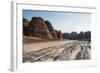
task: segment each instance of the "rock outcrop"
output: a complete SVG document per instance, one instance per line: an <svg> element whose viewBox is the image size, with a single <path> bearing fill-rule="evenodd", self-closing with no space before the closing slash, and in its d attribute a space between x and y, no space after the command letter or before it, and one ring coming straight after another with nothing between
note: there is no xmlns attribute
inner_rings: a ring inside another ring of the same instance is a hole
<svg viewBox="0 0 100 73"><path fill-rule="evenodd" d="M29 21L27 19L23 18L23 34L27 36L31 35L30 34L29 27Z"/></svg>
<svg viewBox="0 0 100 73"><path fill-rule="evenodd" d="M57 35L57 39L63 40L63 36L61 31L55 30L55 31Z"/></svg>
<svg viewBox="0 0 100 73"><path fill-rule="evenodd" d="M48 28L44 20L40 17L33 17L29 24L30 29L32 34L32 36L38 37L46 39L53 39L53 37L48 29Z"/></svg>
<svg viewBox="0 0 100 73"><path fill-rule="evenodd" d="M50 32L53 37L53 39L58 39L57 36L57 35L52 25L49 21L45 21L46 24Z"/></svg>
<svg viewBox="0 0 100 73"><path fill-rule="evenodd" d="M37 50L34 51L30 50L32 51L28 51L26 47L26 52L24 49L23 58L23 62L27 63L30 62L40 62L55 61L67 61L72 60L70 61L75 60L90 60L91 58L91 47L90 43L85 41L83 42L84 41L79 41L69 42L69 44L66 40L66 42L60 42L62 41L56 43L58 44L55 44L54 42L49 42L49 44L45 42L46 46L49 45L50 47L50 43L53 43L52 46L53 47L47 48L49 49L45 48L40 50L35 51ZM41 44L43 44L42 42Z"/></svg>
<svg viewBox="0 0 100 73"><path fill-rule="evenodd" d="M50 22L46 20L46 21L41 17L32 17L31 21L26 20L28 19L23 18L23 31L24 35L29 36L40 37L38 38L48 39L52 40L63 39L61 31L55 31L54 27L52 26L51 22Z"/></svg>

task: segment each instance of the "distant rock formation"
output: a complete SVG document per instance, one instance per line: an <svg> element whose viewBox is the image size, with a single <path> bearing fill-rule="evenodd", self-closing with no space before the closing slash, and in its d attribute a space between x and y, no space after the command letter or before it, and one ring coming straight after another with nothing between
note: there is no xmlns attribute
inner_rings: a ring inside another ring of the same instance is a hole
<svg viewBox="0 0 100 73"><path fill-rule="evenodd" d="M84 31L86 32L81 31L80 33L75 32L67 33L63 33L63 37L64 39L77 40L82 40L91 42L91 31Z"/></svg>
<svg viewBox="0 0 100 73"><path fill-rule="evenodd" d="M57 35L57 39L63 40L63 35L61 31L55 30L55 31Z"/></svg>
<svg viewBox="0 0 100 73"><path fill-rule="evenodd" d="M63 36L61 31L59 31L58 34L58 39L63 40Z"/></svg>
<svg viewBox="0 0 100 73"><path fill-rule="evenodd" d="M26 20L28 19L23 18L23 31L24 35L28 36L32 36L41 38L46 39L51 39L55 40L59 39L63 39L61 31L55 31L54 27L52 25L49 21L45 21L42 17L32 17L31 21Z"/></svg>

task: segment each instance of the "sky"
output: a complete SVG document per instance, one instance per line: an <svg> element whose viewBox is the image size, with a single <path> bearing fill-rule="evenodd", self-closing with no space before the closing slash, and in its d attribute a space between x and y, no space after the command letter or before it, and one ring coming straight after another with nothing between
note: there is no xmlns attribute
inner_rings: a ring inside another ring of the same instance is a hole
<svg viewBox="0 0 100 73"><path fill-rule="evenodd" d="M91 14L89 13L84 13L80 12L82 13L76 12L64 12L58 11L60 12L52 11L44 11L30 10L23 10L23 17L29 20L29 22L32 18L33 17L41 17L45 20L47 20L51 22L53 27L58 30L61 30L63 32L61 33L70 32L68 33L73 32L78 32L79 33L81 31L85 32L86 31L90 31L91 29Z"/></svg>

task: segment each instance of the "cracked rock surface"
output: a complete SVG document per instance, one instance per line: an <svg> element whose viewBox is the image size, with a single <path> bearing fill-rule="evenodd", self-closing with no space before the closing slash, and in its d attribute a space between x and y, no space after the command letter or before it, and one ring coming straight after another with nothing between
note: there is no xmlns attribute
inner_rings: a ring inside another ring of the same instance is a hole
<svg viewBox="0 0 100 73"><path fill-rule="evenodd" d="M60 61L75 60L84 60L91 59L91 47L89 43L88 42L78 41L76 42L72 42L64 44L60 46L54 46L46 48L36 51L32 51L27 53L23 53L23 62L40 62L49 61L47 62L52 61Z"/></svg>

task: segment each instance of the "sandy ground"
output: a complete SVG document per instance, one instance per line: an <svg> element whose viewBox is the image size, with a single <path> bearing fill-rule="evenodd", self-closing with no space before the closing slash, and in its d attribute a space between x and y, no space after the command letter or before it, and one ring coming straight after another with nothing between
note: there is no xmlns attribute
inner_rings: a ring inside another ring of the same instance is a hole
<svg viewBox="0 0 100 73"><path fill-rule="evenodd" d="M23 47L23 52L24 54L27 53L40 50L43 49L56 46L59 47L67 43L73 42L75 41L48 41L50 42L45 42L31 43L27 43L25 44L24 42Z"/></svg>

